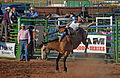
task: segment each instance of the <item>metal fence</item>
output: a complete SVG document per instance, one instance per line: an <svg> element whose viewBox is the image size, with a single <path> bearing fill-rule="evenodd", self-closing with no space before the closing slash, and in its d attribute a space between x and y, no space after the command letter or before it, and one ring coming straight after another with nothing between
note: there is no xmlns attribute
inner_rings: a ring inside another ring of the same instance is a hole
<svg viewBox="0 0 120 78"><path fill-rule="evenodd" d="M110 53L104 53L100 54L99 52L99 54L91 53L90 52L89 57L95 57L93 58L86 58L84 57L84 53L76 52L72 54L74 55L69 56L69 58L78 59L93 59L97 60L95 59L102 60L111 60L116 61L117 64L119 61L119 53L120 55L119 50L119 29L120 29L118 24L120 21L120 20L116 20L116 26L114 23L112 26L108 25L99 25L97 26L97 30L99 31L104 29L105 30L110 30L111 32L111 34L106 34L106 36L108 36L112 37L112 40L106 42L110 42L111 44L112 45L108 47L107 45L107 48L110 48ZM19 59L20 57L20 46L17 45L17 36L18 32L20 29L20 25L21 23L25 23L27 25L25 26L31 27L29 26L38 27L36 30L43 26L44 28L41 29L44 30L46 32L55 31L56 29L56 25L62 26L69 22L70 21L71 21L70 19L66 20L67 19L63 20L65 19L60 20L62 19L56 20L49 20L33 19L20 19L19 17L18 21L18 25L16 24L12 24L8 27L10 27L9 30L10 31L9 36L9 42L14 43L16 43L16 58ZM89 33L89 35L98 35L98 33L96 31L96 26L91 26L91 27L87 29ZM41 56L41 53L39 48L35 47L33 51L33 56ZM56 58L57 55L55 51L51 51L53 52L47 57L50 58ZM109 54L114 58L111 59L107 58L109 59L104 59L104 55L106 54L110 55ZM48 36L46 36L45 38L45 42L46 41L50 40ZM34 23L32 26L31 22L33 23L34 21ZM40 33L39 35L41 35Z"/></svg>

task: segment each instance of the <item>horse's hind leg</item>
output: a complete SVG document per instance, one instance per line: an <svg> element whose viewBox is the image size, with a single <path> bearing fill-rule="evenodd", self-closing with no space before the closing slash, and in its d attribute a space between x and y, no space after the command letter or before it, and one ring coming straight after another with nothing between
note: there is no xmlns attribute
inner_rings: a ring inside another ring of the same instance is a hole
<svg viewBox="0 0 120 78"><path fill-rule="evenodd" d="M58 63L60 59L63 55L59 53L59 54L56 60L56 71L60 70L59 69Z"/></svg>
<svg viewBox="0 0 120 78"><path fill-rule="evenodd" d="M83 43L85 46L85 53L87 53L88 43L89 42L85 42Z"/></svg>
<svg viewBox="0 0 120 78"><path fill-rule="evenodd" d="M67 72L66 62L67 56L68 58L68 54L66 55L65 55L63 60L64 64L64 72Z"/></svg>
<svg viewBox="0 0 120 78"><path fill-rule="evenodd" d="M83 43L85 46L85 50L84 53L85 51L85 56L88 57L87 50L88 46L88 42L83 42Z"/></svg>

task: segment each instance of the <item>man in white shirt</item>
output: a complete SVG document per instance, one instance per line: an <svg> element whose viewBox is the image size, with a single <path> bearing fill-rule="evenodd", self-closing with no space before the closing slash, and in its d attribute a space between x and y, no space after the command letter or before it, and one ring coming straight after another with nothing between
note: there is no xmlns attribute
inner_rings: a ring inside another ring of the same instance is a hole
<svg viewBox="0 0 120 78"><path fill-rule="evenodd" d="M87 25L82 24L86 21L84 20L82 15L79 15L77 19L78 20L73 20L73 21L66 25L66 27L68 30L68 34L72 34L73 35L74 33L74 36L77 32L77 30L81 29L81 33L82 31L83 33L83 37L84 35L86 37L85 33L86 35L86 32L83 32L83 29L83 28L87 28L92 25L97 23L95 22L93 22ZM62 33L64 34L60 37L59 36L59 41L61 41L66 35L66 33Z"/></svg>
<svg viewBox="0 0 120 78"><path fill-rule="evenodd" d="M21 60L19 61L23 61L24 51L25 48L25 58L27 62L28 60L28 53L27 49L29 44L30 44L30 34L28 30L26 29L25 28L24 24L21 24L21 29L18 34L18 39L17 37L18 41L18 45L20 45L21 49Z"/></svg>

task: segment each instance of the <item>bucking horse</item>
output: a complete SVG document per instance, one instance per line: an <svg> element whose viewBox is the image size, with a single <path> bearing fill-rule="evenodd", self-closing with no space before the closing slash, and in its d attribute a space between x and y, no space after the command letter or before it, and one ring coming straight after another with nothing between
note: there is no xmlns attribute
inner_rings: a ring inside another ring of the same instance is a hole
<svg viewBox="0 0 120 78"><path fill-rule="evenodd" d="M64 71L67 72L66 61L67 58L70 53L73 53L73 49L76 49L82 41L83 43L84 44L86 48L85 49L85 53L86 53L88 45L88 42L86 42L87 37L87 33L83 28L79 28L75 33L76 34L72 34L72 35L68 33L68 29L66 28L60 28L58 29L67 32L66 36L60 41L59 40L49 41L51 42L42 43L42 46L41 51L43 55L44 53L49 54L50 52L50 50L54 50L59 52L59 54L56 60L56 71L59 71L59 68L58 63L61 57L64 56L63 60L64 64ZM45 45L46 44L48 45Z"/></svg>

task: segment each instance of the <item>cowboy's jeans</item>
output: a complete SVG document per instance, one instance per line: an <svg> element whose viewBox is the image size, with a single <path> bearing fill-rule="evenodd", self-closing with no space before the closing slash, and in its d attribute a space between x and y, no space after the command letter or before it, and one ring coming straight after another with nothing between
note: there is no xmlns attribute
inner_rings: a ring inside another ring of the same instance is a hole
<svg viewBox="0 0 120 78"><path fill-rule="evenodd" d="M27 47L27 44L28 40L22 40L20 41L21 53L21 60L23 60L24 52L25 49L25 59L28 60L28 51L26 45Z"/></svg>
<svg viewBox="0 0 120 78"><path fill-rule="evenodd" d="M7 42L8 38L8 28L7 21L5 20L2 21L1 30L1 38L3 35L4 30L5 32L5 38Z"/></svg>

